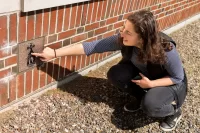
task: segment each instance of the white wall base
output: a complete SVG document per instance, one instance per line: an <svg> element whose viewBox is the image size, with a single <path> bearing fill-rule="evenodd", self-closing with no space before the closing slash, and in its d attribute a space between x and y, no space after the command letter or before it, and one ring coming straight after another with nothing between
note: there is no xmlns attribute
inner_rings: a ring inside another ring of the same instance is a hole
<svg viewBox="0 0 200 133"><path fill-rule="evenodd" d="M182 22L175 25L175 26L168 28L170 29L164 30L164 33L169 34L170 34L175 31L176 31L189 24L199 19L200 19L200 14L196 14L198 15L193 16L186 20Z"/></svg>

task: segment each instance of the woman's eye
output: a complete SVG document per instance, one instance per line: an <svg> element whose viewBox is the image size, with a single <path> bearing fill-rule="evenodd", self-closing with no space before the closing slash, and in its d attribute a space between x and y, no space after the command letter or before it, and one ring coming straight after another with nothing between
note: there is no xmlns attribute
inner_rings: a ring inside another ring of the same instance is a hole
<svg viewBox="0 0 200 133"><path fill-rule="evenodd" d="M124 27L123 26L119 28L121 29L118 29L121 31L119 32L123 32Z"/></svg>
<svg viewBox="0 0 200 133"><path fill-rule="evenodd" d="M129 35L131 35L131 33L129 32L126 33Z"/></svg>

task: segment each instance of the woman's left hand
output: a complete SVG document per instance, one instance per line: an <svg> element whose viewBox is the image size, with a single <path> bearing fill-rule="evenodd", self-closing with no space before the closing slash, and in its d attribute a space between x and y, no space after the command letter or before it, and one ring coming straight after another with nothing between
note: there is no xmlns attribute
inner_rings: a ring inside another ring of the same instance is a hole
<svg viewBox="0 0 200 133"><path fill-rule="evenodd" d="M145 89L148 88L152 88L153 87L152 84L151 80L150 80L145 76L141 73L139 73L142 78L141 80L130 80L133 82L140 86L140 87Z"/></svg>

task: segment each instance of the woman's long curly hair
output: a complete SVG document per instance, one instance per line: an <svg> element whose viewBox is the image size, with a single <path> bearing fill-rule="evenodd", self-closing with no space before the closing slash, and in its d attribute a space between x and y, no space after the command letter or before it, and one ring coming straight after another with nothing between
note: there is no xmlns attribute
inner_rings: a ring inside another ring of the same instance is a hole
<svg viewBox="0 0 200 133"><path fill-rule="evenodd" d="M147 63L147 61L151 62L152 63L161 64L165 63L166 59L165 58L165 49L169 47L171 48L170 43L171 42L168 42L163 38L160 37L158 33L157 23L153 15L153 13L147 10L141 10L137 12L128 16L127 20L128 20L133 24L135 31L143 41L143 43L138 56L138 60L143 63Z"/></svg>

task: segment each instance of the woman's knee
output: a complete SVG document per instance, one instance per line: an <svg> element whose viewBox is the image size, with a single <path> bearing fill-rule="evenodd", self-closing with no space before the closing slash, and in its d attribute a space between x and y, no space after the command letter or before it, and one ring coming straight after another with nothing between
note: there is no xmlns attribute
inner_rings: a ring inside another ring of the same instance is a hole
<svg viewBox="0 0 200 133"><path fill-rule="evenodd" d="M131 79L132 75L132 68L130 66L122 64L118 64L113 66L112 66L107 73L107 78L112 81L126 81Z"/></svg>
<svg viewBox="0 0 200 133"><path fill-rule="evenodd" d="M117 75L118 67L116 64L115 66L113 66L108 70L107 75L108 81L117 88L121 91L123 91L121 89L123 85L121 83L119 77L118 79L119 75Z"/></svg>
<svg viewBox="0 0 200 133"><path fill-rule="evenodd" d="M112 82L117 80L116 77L116 70L117 72L116 67L117 66L113 66L108 70L107 75L108 80Z"/></svg>
<svg viewBox="0 0 200 133"><path fill-rule="evenodd" d="M130 92L128 91L130 86L131 86L131 77L132 75L131 70L127 69L130 68L125 65L117 64L119 65L112 66L107 73L107 77L110 83L114 85L115 87L119 89L119 91L124 92Z"/></svg>

